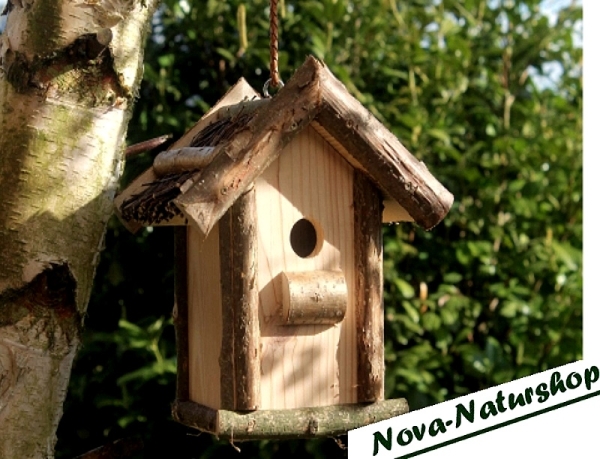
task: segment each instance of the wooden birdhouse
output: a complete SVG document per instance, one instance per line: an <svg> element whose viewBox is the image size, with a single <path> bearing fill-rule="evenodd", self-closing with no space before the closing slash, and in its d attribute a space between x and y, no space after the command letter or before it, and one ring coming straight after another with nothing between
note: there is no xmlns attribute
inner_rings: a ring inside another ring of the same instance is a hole
<svg viewBox="0 0 600 459"><path fill-rule="evenodd" d="M178 389L172 413L179 421L227 439L284 438L340 435L350 429L407 412L406 400L384 400L384 358L382 286L382 222L413 221L428 231L441 221L452 204L453 196L346 89L322 63L310 56L285 86L272 98L262 98L242 79L196 125L169 149L156 157L154 165L119 195L116 204L120 217L130 229L154 225L176 225L176 305L174 314L178 341Z"/></svg>

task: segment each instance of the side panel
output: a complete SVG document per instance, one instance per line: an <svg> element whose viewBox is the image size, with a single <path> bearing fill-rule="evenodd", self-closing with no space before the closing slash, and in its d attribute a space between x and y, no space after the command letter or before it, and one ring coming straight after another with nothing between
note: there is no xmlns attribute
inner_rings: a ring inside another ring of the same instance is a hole
<svg viewBox="0 0 600 459"><path fill-rule="evenodd" d="M261 409L295 408L356 402L356 325L354 295L350 293L345 319L336 325L283 325L281 315L282 296L281 272L303 272L319 270L342 270L349 292L355 292L353 240L353 169L312 127L308 127L287 146L279 157L256 182L258 240L258 277L262 355L261 366ZM315 253L299 255L292 246L291 229L302 219L306 219L314 226L317 237Z"/></svg>
<svg viewBox="0 0 600 459"><path fill-rule="evenodd" d="M199 232L193 227L188 225L188 272L189 346L190 400L214 409L220 409L220 398L221 374L219 360L222 338L221 285L219 255L219 229L217 225L209 234L203 244Z"/></svg>

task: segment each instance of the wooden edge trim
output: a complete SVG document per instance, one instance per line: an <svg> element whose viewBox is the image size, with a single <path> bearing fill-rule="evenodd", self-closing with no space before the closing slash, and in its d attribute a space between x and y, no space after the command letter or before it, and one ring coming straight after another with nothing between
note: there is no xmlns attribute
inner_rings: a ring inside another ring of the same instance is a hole
<svg viewBox="0 0 600 459"><path fill-rule="evenodd" d="M177 361L177 378L176 389L177 399L185 401L189 399L189 346L188 313L188 282L187 249L188 245L187 240L187 227L174 227L174 244L175 260L174 267L175 289L175 302L173 315L176 337Z"/></svg>
<svg viewBox="0 0 600 459"><path fill-rule="evenodd" d="M378 401L384 399L384 325L383 296L382 233L381 227L382 211L382 199L378 190L365 175L355 170L353 184L354 222L354 248L356 272L355 286L356 290L357 369L357 402Z"/></svg>
<svg viewBox="0 0 600 459"><path fill-rule="evenodd" d="M213 435L222 440L237 441L268 439L277 440L318 438L345 435L350 430L395 417L406 413L410 410L406 399L393 399L367 404L351 404L283 410L261 410L249 412L238 412L226 410L215 410L194 402L177 400L172 404L172 415L177 422Z"/></svg>
<svg viewBox="0 0 600 459"><path fill-rule="evenodd" d="M341 82L322 64L318 71L322 101L322 109L314 119L336 139L378 186L382 190L407 210L417 224L427 230L437 225L447 214L454 200L453 196L429 171L424 163L415 158L389 130L357 100L352 96Z"/></svg>
<svg viewBox="0 0 600 459"><path fill-rule="evenodd" d="M219 230L223 319L223 334L220 358L221 374L221 406L226 409L245 410L257 409L260 403L260 340L258 307L259 297L257 277L258 253L258 241L256 229L256 208L255 191L253 187L239 198L219 222Z"/></svg>

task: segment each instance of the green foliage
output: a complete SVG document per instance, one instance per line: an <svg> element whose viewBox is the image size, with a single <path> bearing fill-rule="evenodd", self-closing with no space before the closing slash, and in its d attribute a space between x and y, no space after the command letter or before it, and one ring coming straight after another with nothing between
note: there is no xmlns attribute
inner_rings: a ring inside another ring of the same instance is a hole
<svg viewBox="0 0 600 459"><path fill-rule="evenodd" d="M413 410L582 358L582 51L572 39L582 11L578 5L561 10L554 26L535 0L489 1L477 0L358 0L287 0L281 21L280 68L285 81L310 53L322 58L362 103L380 118L455 196L455 203L443 223L429 233L408 224L385 227L386 397L406 397ZM59 457L68 457L121 437L140 434L146 441L145 457L203 458L236 453L233 449L204 436L197 437L169 420L169 404L174 397L175 359L170 311L172 304L172 245L170 229L160 229L131 236L115 221L111 222L89 312L83 346L76 364L58 444ZM257 89L268 79L268 2L263 0L198 2L166 0L155 19L153 38L148 44L143 87L130 128L131 143L172 131L177 138L242 75ZM346 454L331 441L243 444L242 455L262 457L332 457ZM147 155L130 161L125 181L138 174L151 162ZM240 6L244 5L246 38L240 35Z"/></svg>

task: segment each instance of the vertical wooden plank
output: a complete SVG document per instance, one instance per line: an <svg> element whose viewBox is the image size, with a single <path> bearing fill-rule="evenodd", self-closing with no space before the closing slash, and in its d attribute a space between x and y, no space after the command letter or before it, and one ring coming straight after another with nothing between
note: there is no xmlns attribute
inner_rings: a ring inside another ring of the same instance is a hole
<svg viewBox="0 0 600 459"><path fill-rule="evenodd" d="M222 331L222 315L220 279L219 234L218 228L214 228L205 240L198 230L193 226L188 226L187 254L188 258L188 318L189 362L190 381L189 394L190 400L214 409L219 409L221 405L219 356L221 351Z"/></svg>
<svg viewBox="0 0 600 459"><path fill-rule="evenodd" d="M173 313L173 317L176 335L177 363L177 373L176 396L177 400L187 401L189 398L189 355L188 332L188 297L187 284L188 280L187 269L187 226L179 226L174 228L174 239L175 265L174 269L175 293L175 303Z"/></svg>
<svg viewBox="0 0 600 459"><path fill-rule="evenodd" d="M352 185L353 169L311 126L297 135L283 150L280 155L256 181L259 247L259 271L258 278L260 297L262 360L261 389L261 409L289 409L333 405L356 402L356 335L353 236ZM284 273L313 272L322 270L343 272L349 294L345 317L342 322L332 325L282 325L282 308L283 294L280 280ZM301 219L307 219L315 225L319 249L309 256L303 257L293 250L291 233L294 226Z"/></svg>
<svg viewBox="0 0 600 459"><path fill-rule="evenodd" d="M379 191L361 171L355 171L353 191L354 201L354 246L356 273L356 303L357 355L357 402L370 402L382 400L384 396L383 388L384 376L384 315L382 298L383 280L382 251L382 201Z"/></svg>
<svg viewBox="0 0 600 459"><path fill-rule="evenodd" d="M221 281L223 312L222 320L223 330L220 360L221 374L221 405L223 409L236 410L256 410L260 403L260 337L258 307L257 254L256 211L255 191L253 187L241 196L219 222L220 255L221 263Z"/></svg>

